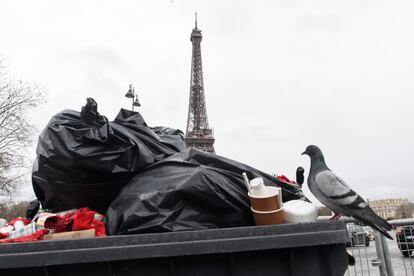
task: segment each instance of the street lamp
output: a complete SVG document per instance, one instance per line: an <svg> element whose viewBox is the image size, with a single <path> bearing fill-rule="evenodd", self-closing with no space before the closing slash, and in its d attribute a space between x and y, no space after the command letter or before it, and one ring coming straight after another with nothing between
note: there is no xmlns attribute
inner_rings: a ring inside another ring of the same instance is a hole
<svg viewBox="0 0 414 276"><path fill-rule="evenodd" d="M135 88L130 83L128 91L125 95L125 97L133 99L132 100L132 111L134 111L134 106L138 107L141 106L140 102L139 102L137 94L135 94Z"/></svg>

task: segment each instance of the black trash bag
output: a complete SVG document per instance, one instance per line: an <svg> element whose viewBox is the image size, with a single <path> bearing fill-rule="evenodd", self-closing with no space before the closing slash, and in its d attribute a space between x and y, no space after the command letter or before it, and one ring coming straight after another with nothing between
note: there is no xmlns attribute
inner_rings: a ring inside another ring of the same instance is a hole
<svg viewBox="0 0 414 276"><path fill-rule="evenodd" d="M220 156L192 149L188 149L148 167L141 173L135 176L123 189L108 209L105 217L108 233L112 235L117 234L128 234L175 231L232 227L254 225L252 214L245 184L241 173L246 172L249 178L263 177L265 185L280 186L282 190L282 196L284 201L295 199L306 199L298 185L290 185L280 181L274 177L248 166Z"/></svg>
<svg viewBox="0 0 414 276"><path fill-rule="evenodd" d="M30 220L32 220L38 212L40 208L40 201L38 199L34 199L30 201L29 205L26 209L26 213L25 217Z"/></svg>
<svg viewBox="0 0 414 276"><path fill-rule="evenodd" d="M178 130L169 130L177 135L152 130L145 122L142 116L137 112L121 109L114 122L110 122L103 116L99 115L96 102L90 97L81 113L70 110L66 110L54 116L40 135L37 147L37 159L33 167L32 180L34 192L44 208L53 212L82 207L87 207L104 214L109 205L119 192L133 177L147 166L185 149L185 145L182 132Z"/></svg>
<svg viewBox="0 0 414 276"><path fill-rule="evenodd" d="M169 128L167 127L160 126L156 127L151 127L151 131L152 130L158 135L161 142L166 145L169 145L170 148L174 149L178 152L182 151L183 150L183 146L182 141L184 141L184 134L181 130ZM181 138L182 139L177 139L177 136Z"/></svg>

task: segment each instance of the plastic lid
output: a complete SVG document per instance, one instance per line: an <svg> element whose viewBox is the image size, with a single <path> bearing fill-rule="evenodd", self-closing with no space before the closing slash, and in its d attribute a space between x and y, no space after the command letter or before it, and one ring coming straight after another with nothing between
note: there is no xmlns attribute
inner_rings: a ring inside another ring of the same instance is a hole
<svg viewBox="0 0 414 276"><path fill-rule="evenodd" d="M260 189L264 187L264 183L263 178L259 177L260 178L255 178L250 181L250 185L252 189Z"/></svg>

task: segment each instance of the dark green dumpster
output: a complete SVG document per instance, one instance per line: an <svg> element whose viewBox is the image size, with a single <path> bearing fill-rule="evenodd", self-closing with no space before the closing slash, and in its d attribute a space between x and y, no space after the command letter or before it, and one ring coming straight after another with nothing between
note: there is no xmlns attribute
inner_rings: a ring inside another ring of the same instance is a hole
<svg viewBox="0 0 414 276"><path fill-rule="evenodd" d="M344 245L348 238L344 221L322 221L313 223L276 225L272 226L246 227L179 232L146 234L60 241L44 241L28 243L0 245L0 275L51 275L109 275L214 275L291 275L295 276L324 275L328 276L343 275L347 268L347 257Z"/></svg>

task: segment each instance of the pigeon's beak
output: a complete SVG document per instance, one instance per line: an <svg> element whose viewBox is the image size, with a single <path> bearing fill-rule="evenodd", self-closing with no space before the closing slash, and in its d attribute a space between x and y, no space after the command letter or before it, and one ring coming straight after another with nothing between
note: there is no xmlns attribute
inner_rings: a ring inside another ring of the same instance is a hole
<svg viewBox="0 0 414 276"><path fill-rule="evenodd" d="M300 154L303 155L308 154L306 150L302 153Z"/></svg>

